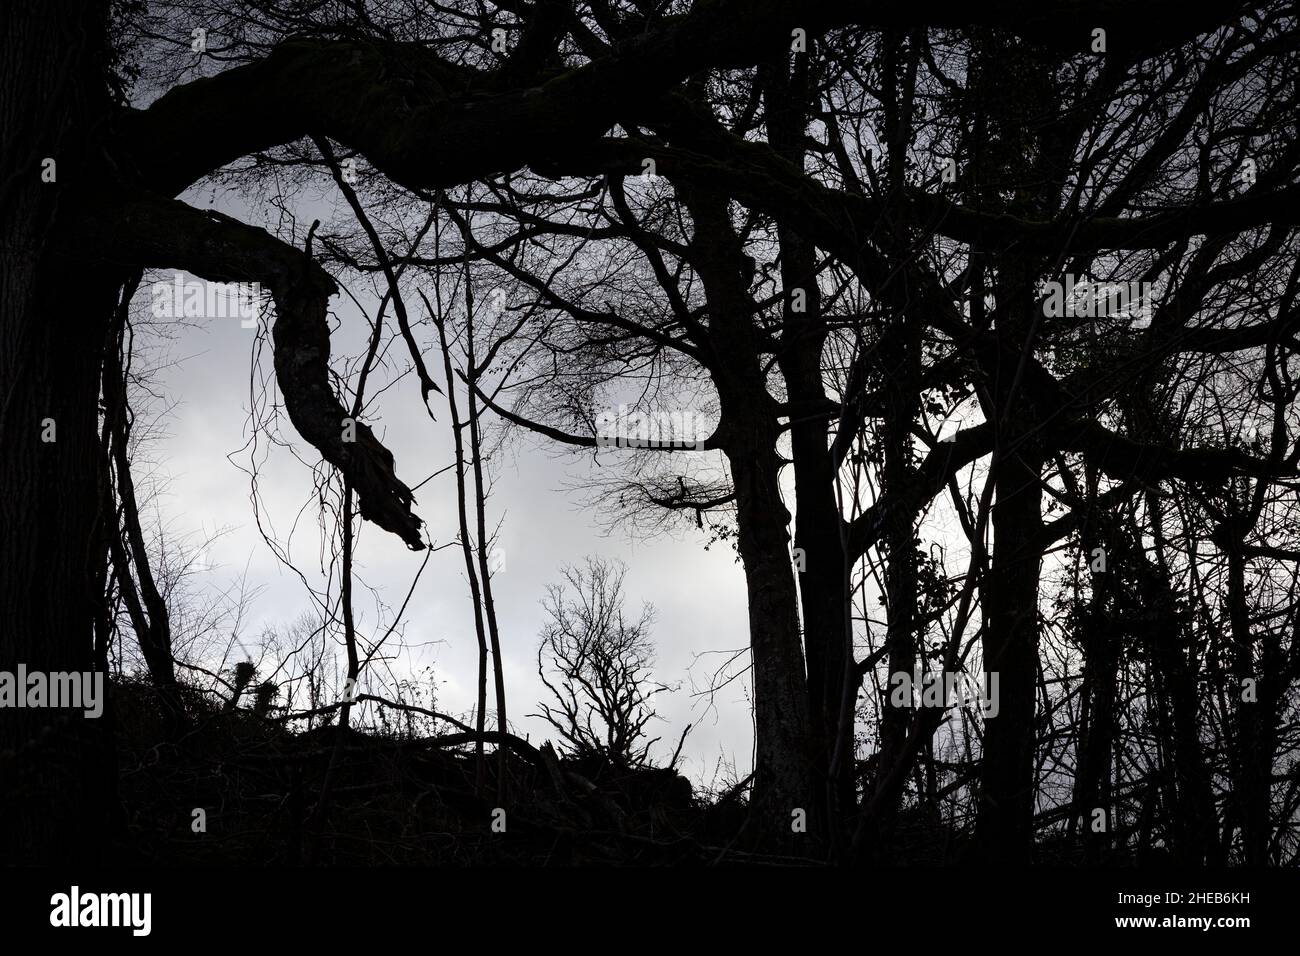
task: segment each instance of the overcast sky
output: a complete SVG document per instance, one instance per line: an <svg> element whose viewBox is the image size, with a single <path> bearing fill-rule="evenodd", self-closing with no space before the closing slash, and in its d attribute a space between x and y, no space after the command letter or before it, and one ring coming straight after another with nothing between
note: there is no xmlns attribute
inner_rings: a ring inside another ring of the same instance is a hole
<svg viewBox="0 0 1300 956"><path fill-rule="evenodd" d="M708 532L691 530L640 541L607 526L583 504L584 494L574 487L600 463L612 464L623 451L568 449L532 435L517 436L490 462L494 480L488 521L500 520L504 568L494 579L512 729L538 742L552 735L544 721L526 716L546 693L536 675L536 653L546 584L560 581L561 567L592 555L626 561L628 610L634 617L645 600L656 606L657 680L682 687L658 698L655 758L665 762L686 724L694 724L683 749L682 770L695 781L712 782L720 761L729 766L718 780L750 770L752 742L747 677L733 682L710 700L692 693L707 686L716 668L748 642L745 582L733 548L722 542L707 550ZM136 467L166 483L157 503L173 536L193 533L198 540L220 528L228 531L207 550L204 583L213 593L226 589L247 570L247 585L260 590L238 632L246 653L256 658L263 628L285 625L314 606L301 581L277 561L255 524L249 474L249 376L256 333L234 318L209 318L193 324L173 323L175 337L166 344L157 383L173 406ZM401 677L431 664L435 671L438 710L464 716L473 707L477 646L462 553L453 546L434 554L409 604L404 638L389 642L401 655L391 666ZM431 422L421 406L416 382L409 377L381 397L375 431L395 456L398 477L412 487L453 461L446 406L431 396L438 423ZM290 539L294 562L317 587L321 584L318 531L310 469L285 448L273 448L259 470L258 491L277 540ZM357 571L391 609L399 607L424 556L407 550L399 539L366 522L358 545ZM447 471L419 489L415 509L436 545L454 541L457 527L454 472ZM208 187L181 198L258 225L274 226L266 211ZM333 351L357 353L368 327L346 295L331 302L344 324L335 337ZM304 196L294 208L303 222L346 214L340 198ZM283 414L280 433L308 463L319 461L319 453L297 437ZM137 315L151 309L150 281L172 282L175 272L149 275L134 304ZM376 633L374 602L362 591L356 598L363 632ZM350 290L370 309L374 302L362 284L350 283ZM441 359L431 352L425 361L441 383ZM261 364L270 375L269 349Z"/></svg>

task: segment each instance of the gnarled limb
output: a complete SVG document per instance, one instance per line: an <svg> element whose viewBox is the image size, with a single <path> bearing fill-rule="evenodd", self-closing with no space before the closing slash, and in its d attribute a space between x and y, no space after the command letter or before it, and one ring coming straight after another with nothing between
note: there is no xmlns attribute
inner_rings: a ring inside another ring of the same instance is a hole
<svg viewBox="0 0 1300 956"><path fill-rule="evenodd" d="M75 230L80 254L87 248L99 249L104 259L135 268L179 268L214 282L258 282L269 291L277 307L273 335L276 376L295 430L348 478L359 496L361 516L402 538L412 550L422 550L421 521L411 510L413 492L395 476L393 456L361 421L344 428L349 415L330 386L328 365L330 352L327 302L336 289L334 281L311 257L260 229L215 212L195 209L181 202L142 192L88 200Z"/></svg>
<svg viewBox="0 0 1300 956"><path fill-rule="evenodd" d="M581 161L609 128L694 73L710 68L750 66L767 42L787 41L794 26L815 32L854 23L866 27L951 26L974 23L997 24L1036 37L1081 38L1099 24L1144 22L1142 33L1151 49L1175 45L1218 21L1213 17L1190 17L1180 0L992 0L974 7L963 0L934 0L926 5L835 0L699 0L684 14L662 17L583 66L544 74L525 48L498 70L480 71L447 61L425 45L374 40L296 37L283 41L266 58L176 87L146 109L124 115L118 149L124 161L150 189L175 195L208 173L243 156L316 132L357 150L395 182L418 188L449 187L542 161Z"/></svg>

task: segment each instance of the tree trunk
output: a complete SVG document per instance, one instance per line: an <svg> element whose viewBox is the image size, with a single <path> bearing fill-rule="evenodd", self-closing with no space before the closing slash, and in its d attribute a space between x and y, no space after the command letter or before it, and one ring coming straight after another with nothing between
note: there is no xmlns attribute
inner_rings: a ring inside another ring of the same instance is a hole
<svg viewBox="0 0 1300 956"><path fill-rule="evenodd" d="M829 442L827 419L812 411L827 403L822 358L827 331L821 305L814 246L785 224L777 223L781 277L784 292L782 319L784 348L777 357L791 405L811 412L790 415L790 438L795 487L795 534L800 602L807 669L807 694L814 745L812 757L823 800L822 837L835 842L855 805L853 728L852 713L845 714L846 677L852 650L849 628L849 577L842 535L843 520L835 493L836 468ZM784 45L780 43L765 67L769 77L765 92L769 141L778 155L803 168L807 143L805 135L811 107L806 57L797 57L794 66ZM802 290L802 309L795 308L793 291Z"/></svg>
<svg viewBox="0 0 1300 956"><path fill-rule="evenodd" d="M1041 525L1040 461L1025 444L998 463L994 480L997 498L993 511L993 553L986 595L989 622L982 643L985 672L999 674L999 712L986 722L976 838L982 857L991 863L1021 865L1030 862L1034 803L1034 721L1037 686L1039 554L1034 540Z"/></svg>
<svg viewBox="0 0 1300 956"><path fill-rule="evenodd" d="M1151 523L1155 560L1152 568L1155 578L1149 598L1154 624L1144 635L1148 649L1164 734L1167 758L1171 765L1174 791L1169 812L1172 817L1172 850L1175 864L1202 867L1227 865L1221 843L1210 772L1204 757L1199 720L1200 669L1196 659L1198 643L1188 622L1180 619L1168 565L1161 504L1155 493L1147 492L1145 496Z"/></svg>
<svg viewBox="0 0 1300 956"><path fill-rule="evenodd" d="M905 297L896 293L894 309L879 346L886 411L881 426L883 494L901 494L915 479L912 431L920 406L919 367L921 347L919 327ZM921 650L918 639L919 585L915 525L917 514L905 507L890 514L885 535L888 675L906 674L910 678L917 676ZM894 706L894 694L888 696L880 721L880 749L877 762L872 828L887 847L904 793L910 767L919 751L907 741L917 714L910 701L902 706Z"/></svg>
<svg viewBox="0 0 1300 956"><path fill-rule="evenodd" d="M1116 685L1118 676L1118 641L1114 623L1107 611L1107 585L1094 577L1094 591L1080 626L1085 656L1083 690L1086 719L1081 721L1076 777L1073 796L1075 822L1081 827L1086 863L1094 866L1103 862L1110 846L1110 826L1114 818L1111 803L1112 753L1115 730L1114 714ZM1105 813L1104 827L1099 830L1094 825L1098 808ZM1087 545L1097 539L1085 537L1085 555L1092 555ZM1112 562L1119 557L1113 549L1109 553Z"/></svg>
<svg viewBox="0 0 1300 956"><path fill-rule="evenodd" d="M822 812L813 801L811 724L805 692L804 662L800 646L795 583L789 555L788 512L781 498L778 478L780 466L773 440L759 443L741 440L727 449L737 498L738 545L746 577L753 673L756 750L755 776L751 812L766 846L798 854L813 852L810 835ZM808 832L801 834L792 829L796 811L802 811Z"/></svg>
<svg viewBox="0 0 1300 956"><path fill-rule="evenodd" d="M1254 658L1255 638L1252 632L1248 602L1245 558L1242 551L1243 530L1232 526L1225 538L1228 564L1228 603L1233 652L1229 690L1235 702L1236 732L1232 750L1233 805L1242 833L1243 861L1247 866L1260 867L1267 865L1271 832L1269 813L1271 793L1272 749L1268 742L1268 699L1260 690L1267 690L1267 680L1256 673ZM1253 685L1252 693L1246 694L1248 684Z"/></svg>
<svg viewBox="0 0 1300 956"><path fill-rule="evenodd" d="M102 595L106 550L100 503L97 404L101 354L118 284L115 276L54 252L62 223L76 208L76 192L85 182L101 182L96 144L110 109L106 69L107 27L101 6L52 0L45 3L10 3L0 13L0 123L6 131L0 246L0 447L0 605L6 616L0 635L0 671L87 672L94 668L94 623ZM51 864L100 858L113 796L111 735L108 715L88 720L80 709L0 709L1 851L6 862Z"/></svg>
<svg viewBox="0 0 1300 956"><path fill-rule="evenodd" d="M751 813L760 841L771 850L811 855L823 814L813 786L815 752L798 618L798 599L790 550L789 513L782 498L780 479L782 460L776 449L780 433L776 404L767 391L765 361L752 317L745 256L729 216L726 198L715 193L677 185L694 223L693 263L704 285L710 312L709 332L711 353L725 357L712 369L719 394L724 451L728 458L736 496L739 552L745 572L748 596L754 695L756 755ZM805 821L802 833L791 828L798 815Z"/></svg>
<svg viewBox="0 0 1300 956"><path fill-rule="evenodd" d="M987 623L982 639L985 674L999 674L999 710L986 722L975 843L980 856L988 863L1026 865L1032 856L1035 785L1033 757L1038 655L1038 598L1041 556L1037 540L1042 527L1040 479L1045 456L1037 435L1042 416L1054 410L1033 408L1022 390L1023 354L1032 353L1041 315L1034 289L1042 265L1033 249L1014 248L989 252L996 352L980 358L988 382L983 411L996 430L991 468L997 502L992 510L993 544L991 565L982 593ZM1004 33L994 32L977 37L970 88L987 106L970 138L972 161L968 179L975 207L1016 216L1035 217L1053 215L1059 204L1066 159L1060 142L1043 136L1042 116L1055 114L1057 100L1050 58ZM1008 182L1033 184L1007 195L996 185Z"/></svg>

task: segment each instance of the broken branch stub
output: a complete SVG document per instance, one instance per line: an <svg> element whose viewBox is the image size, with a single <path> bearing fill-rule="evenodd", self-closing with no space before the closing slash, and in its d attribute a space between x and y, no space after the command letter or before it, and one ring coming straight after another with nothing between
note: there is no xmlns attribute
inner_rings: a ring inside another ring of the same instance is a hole
<svg viewBox="0 0 1300 956"><path fill-rule="evenodd" d="M289 416L298 432L345 475L358 495L361 516L401 538L413 551L425 548L420 532L422 520L411 511L413 493L396 475L393 455L363 422L355 422L352 441L344 441L345 423L350 417L335 395L328 378L329 334L325 308L335 283L314 262L310 262L297 275L271 287L278 314L272 331L276 374Z"/></svg>
<svg viewBox="0 0 1300 956"><path fill-rule="evenodd" d="M184 203L141 191L122 190L117 196L98 195L78 205L77 240L67 252L83 257L87 248L102 250L103 259L135 268L177 268L213 282L249 281L264 285L275 302L277 316L272 331L276 376L289 417L299 434L344 475L357 493L362 517L400 537L413 550L423 550L422 520L411 512L413 492L395 476L393 456L366 425L356 421L344 442L344 420L350 417L330 386L328 302L337 289L333 279L310 256L264 231L210 210L198 210Z"/></svg>

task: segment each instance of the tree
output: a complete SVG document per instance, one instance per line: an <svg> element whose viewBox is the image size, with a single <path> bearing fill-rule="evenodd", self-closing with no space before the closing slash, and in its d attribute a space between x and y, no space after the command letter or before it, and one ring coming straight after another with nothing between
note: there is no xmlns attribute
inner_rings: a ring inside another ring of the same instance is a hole
<svg viewBox="0 0 1300 956"><path fill-rule="evenodd" d="M538 673L556 703L540 703L541 716L547 720L578 758L599 757L622 769L644 766L651 748L660 738L647 739L646 725L654 718L652 699L670 688L651 679L654 656L649 630L654 616L653 606L645 605L635 622L623 617L625 564L589 557L583 567L563 568L565 584L551 585L542 605L549 621L543 630L538 650Z"/></svg>

